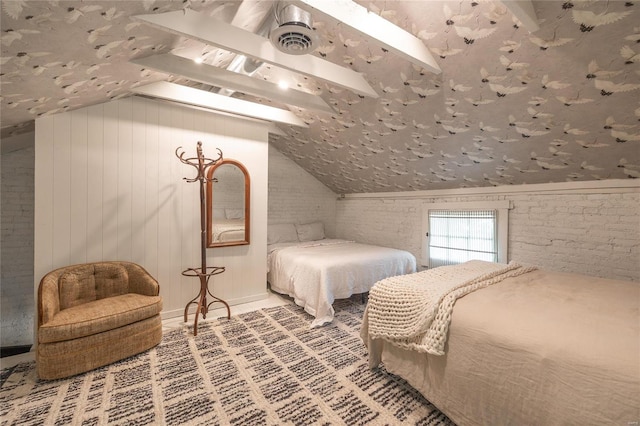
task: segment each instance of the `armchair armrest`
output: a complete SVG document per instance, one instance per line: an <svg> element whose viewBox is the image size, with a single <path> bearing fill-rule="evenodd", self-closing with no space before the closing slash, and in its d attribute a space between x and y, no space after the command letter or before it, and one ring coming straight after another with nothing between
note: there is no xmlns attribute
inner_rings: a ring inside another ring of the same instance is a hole
<svg viewBox="0 0 640 426"><path fill-rule="evenodd" d="M60 304L58 280L62 270L56 270L44 276L41 280L38 290L38 326L48 323L60 310Z"/></svg>
<svg viewBox="0 0 640 426"><path fill-rule="evenodd" d="M119 262L127 271L129 278L129 292L150 296L155 296L159 295L159 284L152 275L141 266L137 264L129 262Z"/></svg>

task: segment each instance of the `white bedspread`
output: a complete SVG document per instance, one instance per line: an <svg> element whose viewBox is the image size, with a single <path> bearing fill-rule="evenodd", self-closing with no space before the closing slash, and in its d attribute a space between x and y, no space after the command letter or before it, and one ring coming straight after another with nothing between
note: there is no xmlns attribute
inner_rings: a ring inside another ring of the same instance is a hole
<svg viewBox="0 0 640 426"><path fill-rule="evenodd" d="M213 225L212 236L213 242L223 242L239 240L245 240L244 231L245 219L216 219Z"/></svg>
<svg viewBox="0 0 640 426"><path fill-rule="evenodd" d="M272 290L289 296L315 318L310 327L316 327L331 322L334 315L332 304L335 299L347 298L354 294L367 293L376 282L388 277L416 272L416 259L411 253L401 250L378 246L361 244L350 241L334 239L323 240L303 243L285 243L275 244L268 247L268 279Z"/></svg>

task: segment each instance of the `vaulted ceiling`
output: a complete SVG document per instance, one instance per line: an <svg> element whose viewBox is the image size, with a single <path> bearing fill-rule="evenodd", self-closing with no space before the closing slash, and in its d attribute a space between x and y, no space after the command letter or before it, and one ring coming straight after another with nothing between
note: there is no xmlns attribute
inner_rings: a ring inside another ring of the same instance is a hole
<svg viewBox="0 0 640 426"><path fill-rule="evenodd" d="M263 63L251 77L262 83L276 83L285 77L293 89L320 97L333 111L291 106L284 101L247 91L227 90L227 96L292 111L307 127L278 123L281 133L272 133L270 143L337 193L380 192L640 177L640 4L633 1L531 1L539 29L530 32L503 2L481 1L356 1L361 6L410 33L428 47L441 73L424 68L344 24L311 12L319 42L311 55L360 73L378 96L368 96L320 78L285 70L273 64ZM222 88L173 73L164 73L132 61L167 52L189 58L203 57L205 64L226 70L237 54L186 36L164 31L132 17L188 9L254 33L275 3L267 1L57 1L11 1L2 1L0 73L2 138L30 129L35 118L128 96L151 82L166 81L218 94ZM290 55L301 62L310 55Z"/></svg>

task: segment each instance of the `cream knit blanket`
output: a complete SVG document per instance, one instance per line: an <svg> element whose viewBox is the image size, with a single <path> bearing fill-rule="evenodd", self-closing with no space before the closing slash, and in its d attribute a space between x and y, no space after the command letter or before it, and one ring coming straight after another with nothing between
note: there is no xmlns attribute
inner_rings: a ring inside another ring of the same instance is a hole
<svg viewBox="0 0 640 426"><path fill-rule="evenodd" d="M523 274L537 268L512 262L508 265L474 260L462 264L435 268L416 273L388 278L377 282L370 291L366 313L368 320L369 338L374 339L378 338L386 340L399 347L437 355L443 355L449 324L456 299L478 289L483 288L507 278Z"/></svg>

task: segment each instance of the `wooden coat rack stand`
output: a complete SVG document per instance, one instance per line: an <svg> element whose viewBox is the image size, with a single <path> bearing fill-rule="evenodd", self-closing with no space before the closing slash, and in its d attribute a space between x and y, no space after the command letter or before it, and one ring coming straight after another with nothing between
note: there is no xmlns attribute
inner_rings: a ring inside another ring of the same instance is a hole
<svg viewBox="0 0 640 426"><path fill-rule="evenodd" d="M200 287L199 294L195 297L185 306L184 315L184 321L187 321L188 310L191 304L197 304L197 309L195 315L193 334L197 335L198 316L200 313L205 320L211 304L221 303L227 308L227 319L230 319L230 308L227 302L213 295L209 289L209 281L212 276L225 272L225 267L215 266L207 267L206 262L206 226L205 203L205 184L207 181L206 175L207 169L222 160L222 152L218 149L219 155L217 159L213 159L205 158L202 152L202 141L197 141L197 158L184 158L184 151L179 153L180 147L176 149L175 154L182 163L192 166L197 170L197 175L194 179L182 178L187 182L192 183L197 181L200 182L201 248L201 266L198 268L189 268L181 272L183 276L198 277L200 281ZM207 303L208 295L213 299L211 302ZM210 180L215 182L215 178Z"/></svg>

